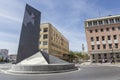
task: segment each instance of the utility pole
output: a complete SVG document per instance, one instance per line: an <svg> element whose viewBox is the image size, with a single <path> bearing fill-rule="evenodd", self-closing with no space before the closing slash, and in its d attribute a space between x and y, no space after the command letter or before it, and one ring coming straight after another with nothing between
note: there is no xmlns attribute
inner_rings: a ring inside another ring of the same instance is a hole
<svg viewBox="0 0 120 80"><path fill-rule="evenodd" d="M82 44L82 54L84 54L84 48L85 50L84 44Z"/></svg>

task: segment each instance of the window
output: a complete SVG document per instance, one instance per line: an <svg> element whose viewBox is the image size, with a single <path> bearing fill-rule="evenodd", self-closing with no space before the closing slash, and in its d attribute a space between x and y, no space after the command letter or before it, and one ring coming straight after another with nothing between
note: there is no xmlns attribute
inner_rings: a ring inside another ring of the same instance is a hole
<svg viewBox="0 0 120 80"><path fill-rule="evenodd" d="M100 45L97 45L97 49L100 49Z"/></svg>
<svg viewBox="0 0 120 80"><path fill-rule="evenodd" d="M104 20L104 24L108 24L108 20Z"/></svg>
<svg viewBox="0 0 120 80"><path fill-rule="evenodd" d="M109 31L109 28L106 28L106 31Z"/></svg>
<svg viewBox="0 0 120 80"><path fill-rule="evenodd" d="M102 25L104 23L102 21L98 21L99 25Z"/></svg>
<svg viewBox="0 0 120 80"><path fill-rule="evenodd" d="M116 48L118 48L118 44L116 42L115 47Z"/></svg>
<svg viewBox="0 0 120 80"><path fill-rule="evenodd" d="M120 30L120 26L118 26L118 30Z"/></svg>
<svg viewBox="0 0 120 80"><path fill-rule="evenodd" d="M43 41L43 45L48 45L47 41Z"/></svg>
<svg viewBox="0 0 120 80"><path fill-rule="evenodd" d="M90 33L92 33L92 30L90 30Z"/></svg>
<svg viewBox="0 0 120 80"><path fill-rule="evenodd" d="M91 37L91 42L95 40L93 39L95 38Z"/></svg>
<svg viewBox="0 0 120 80"><path fill-rule="evenodd" d="M92 50L94 50L94 45L91 46Z"/></svg>
<svg viewBox="0 0 120 80"><path fill-rule="evenodd" d="M106 44L103 44L103 49L106 49Z"/></svg>
<svg viewBox="0 0 120 80"><path fill-rule="evenodd" d="M115 41L117 39L117 35L113 35Z"/></svg>
<svg viewBox="0 0 120 80"><path fill-rule="evenodd" d="M101 32L103 32L103 29L101 29Z"/></svg>
<svg viewBox="0 0 120 80"><path fill-rule="evenodd" d="M114 19L109 19L110 23L114 23Z"/></svg>
<svg viewBox="0 0 120 80"><path fill-rule="evenodd" d="M115 18L116 23L120 22L120 18Z"/></svg>
<svg viewBox="0 0 120 80"><path fill-rule="evenodd" d="M92 26L92 22L88 22L88 26Z"/></svg>
<svg viewBox="0 0 120 80"><path fill-rule="evenodd" d="M101 54L98 54L98 58L101 59Z"/></svg>
<svg viewBox="0 0 120 80"><path fill-rule="evenodd" d="M113 56L113 53L110 53L110 56Z"/></svg>
<svg viewBox="0 0 120 80"><path fill-rule="evenodd" d="M93 25L97 25L97 21L95 21L94 20Z"/></svg>
<svg viewBox="0 0 120 80"><path fill-rule="evenodd" d="M93 54L92 53L92 58L95 59L95 55Z"/></svg>
<svg viewBox="0 0 120 80"><path fill-rule="evenodd" d="M104 57L104 59L107 59L107 54L105 52Z"/></svg>
<svg viewBox="0 0 120 80"><path fill-rule="evenodd" d="M116 58L119 58L119 53L116 53Z"/></svg>
<svg viewBox="0 0 120 80"><path fill-rule="evenodd" d="M95 29L95 32L98 32L98 29Z"/></svg>
<svg viewBox="0 0 120 80"><path fill-rule="evenodd" d="M46 35L45 33L43 36L43 39L47 39L48 37L47 33Z"/></svg>
<svg viewBox="0 0 120 80"><path fill-rule="evenodd" d="M102 35L102 41L106 40L105 39L104 35L103 37Z"/></svg>
<svg viewBox="0 0 120 80"><path fill-rule="evenodd" d="M99 41L99 37L96 37L96 41Z"/></svg>
<svg viewBox="0 0 120 80"><path fill-rule="evenodd" d="M109 44L109 49L112 49L112 44Z"/></svg>
<svg viewBox="0 0 120 80"><path fill-rule="evenodd" d="M108 36L108 40L111 40L111 38L112 37Z"/></svg>
<svg viewBox="0 0 120 80"><path fill-rule="evenodd" d="M115 29L113 26L112 28L113 32Z"/></svg>
<svg viewBox="0 0 120 80"><path fill-rule="evenodd" d="M43 32L48 32L48 28L44 28Z"/></svg>

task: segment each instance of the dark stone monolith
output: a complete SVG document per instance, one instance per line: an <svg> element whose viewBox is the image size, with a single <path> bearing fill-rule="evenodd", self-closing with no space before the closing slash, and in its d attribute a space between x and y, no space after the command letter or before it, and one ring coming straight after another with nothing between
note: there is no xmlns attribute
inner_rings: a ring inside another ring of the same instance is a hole
<svg viewBox="0 0 120 80"><path fill-rule="evenodd" d="M27 4L25 8L25 12L23 21L22 26L20 38L18 50L17 59L16 63L18 63L23 60L31 56L39 51L39 42L40 24L41 12L40 12Z"/></svg>

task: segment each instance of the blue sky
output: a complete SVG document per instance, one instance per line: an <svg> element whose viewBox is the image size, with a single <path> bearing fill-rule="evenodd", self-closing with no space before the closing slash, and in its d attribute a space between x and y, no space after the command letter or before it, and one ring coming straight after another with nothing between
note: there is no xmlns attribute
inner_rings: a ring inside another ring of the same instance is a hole
<svg viewBox="0 0 120 80"><path fill-rule="evenodd" d="M120 14L120 2L119 0L113 1L115 0L6 0L0 0L0 49L6 48L4 49L9 49L11 55L12 54L16 54L17 52L20 35L21 28L24 12L26 2L27 3L42 12L41 16L41 23L49 22L55 26L69 41L69 44L70 50L77 51L81 51L82 49L81 47L83 43L85 46L85 51L87 51L87 46L85 33L84 28L84 22L85 20L91 18L95 18L110 15L116 15Z"/></svg>

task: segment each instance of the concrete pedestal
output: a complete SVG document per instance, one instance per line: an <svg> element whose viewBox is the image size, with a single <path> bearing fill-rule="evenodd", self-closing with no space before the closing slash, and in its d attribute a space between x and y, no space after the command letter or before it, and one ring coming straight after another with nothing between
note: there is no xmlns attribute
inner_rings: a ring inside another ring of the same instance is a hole
<svg viewBox="0 0 120 80"><path fill-rule="evenodd" d="M11 66L13 67L9 70L7 71L9 72L23 74L43 74L56 73L65 72L70 71L77 70L77 69L74 64L70 63L66 64L55 64L41 65L17 65Z"/></svg>

